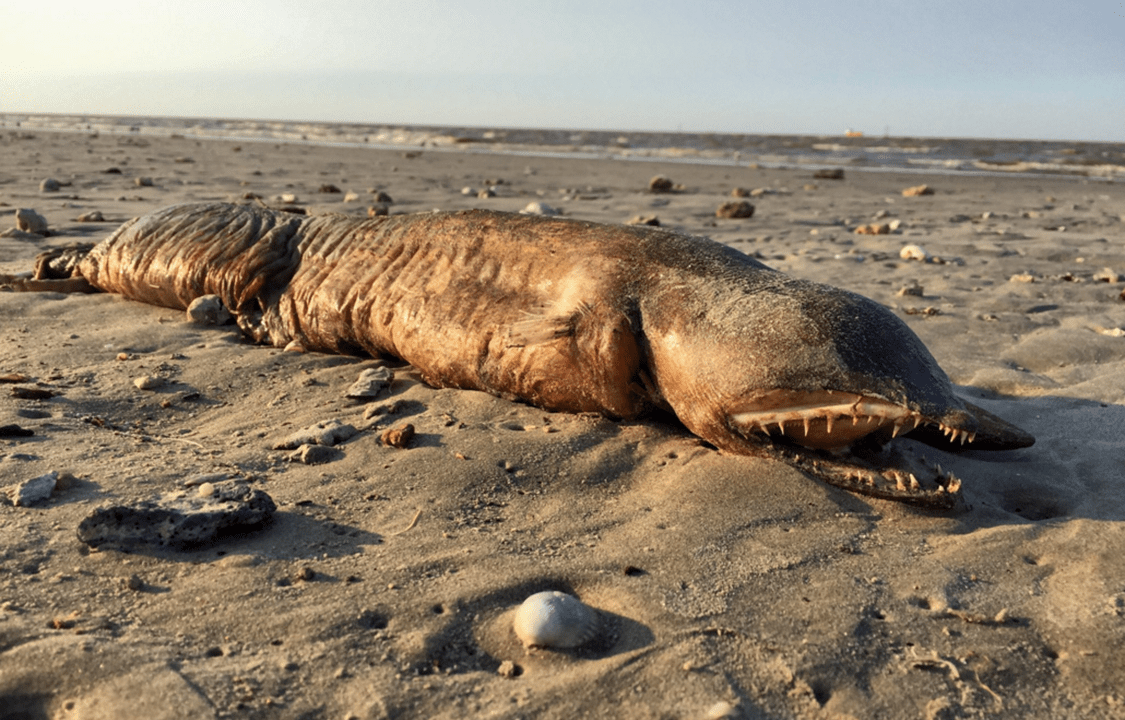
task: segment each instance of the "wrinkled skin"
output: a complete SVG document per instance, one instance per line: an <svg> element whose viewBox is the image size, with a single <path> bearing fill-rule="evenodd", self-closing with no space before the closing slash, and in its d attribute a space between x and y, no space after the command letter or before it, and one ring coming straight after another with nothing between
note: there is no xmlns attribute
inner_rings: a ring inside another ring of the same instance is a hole
<svg viewBox="0 0 1125 720"><path fill-rule="evenodd" d="M71 280L45 281L89 286L148 303L182 309L200 295L217 294L246 333L260 342L324 352L394 356L414 365L431 386L477 389L554 410L633 418L651 409L671 410L690 431L726 452L781 458L828 482L863 493L941 507L956 505L960 482L951 476L916 477L916 468L891 467L881 445L900 432L952 448L1006 449L1030 446L1032 436L954 395L950 381L914 333L885 307L859 295L780 274L737 251L711 241L657 230L482 211L436 213L360 220L339 216L301 217L247 205L197 204L170 207L129 222L79 261Z"/></svg>

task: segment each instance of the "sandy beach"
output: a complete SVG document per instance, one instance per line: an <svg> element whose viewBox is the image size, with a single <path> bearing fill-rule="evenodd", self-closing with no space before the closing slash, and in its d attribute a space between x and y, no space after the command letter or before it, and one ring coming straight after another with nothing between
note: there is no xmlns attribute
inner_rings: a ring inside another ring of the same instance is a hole
<svg viewBox="0 0 1125 720"><path fill-rule="evenodd" d="M1035 435L1033 448L995 453L926 451L963 480L967 509L945 514L855 495L824 484L783 463L718 453L675 423L553 413L472 391L432 389L400 363L390 388L370 403L344 397L361 371L384 364L371 358L296 353L250 344L233 325L202 328L176 312L104 294L0 293L0 377L0 422L34 433L0 439L0 485L5 490L53 471L74 476L42 503L18 507L0 493L0 718L720 718L1125 718L1125 183L1090 178L846 171L844 179L817 179L812 170L346 147L165 137L7 130L0 137L0 231L15 227L16 209L32 208L48 220L49 236L0 233L0 274L25 272L44 249L101 240L127 219L179 202L248 200L361 217L381 203L393 214L482 207L516 212L537 201L573 217L612 224L654 215L666 229L714 238L789 274L854 290L891 308L921 337L964 397ZM192 550L92 549L77 539L77 527L95 508L235 481L263 490L278 504L272 524ZM525 649L512 631L512 615L523 598L542 589L567 591L599 611L599 636L576 651ZM332 419L360 430L317 465L301 462L276 445L296 430ZM756 208L752 218L716 218L737 187ZM411 448L386 447L379 432L409 422L418 430ZM652 176L667 175L679 190L650 193ZM888 234L855 234L857 226L888 224ZM16 397L15 387L45 390L41 398ZM924 184L934 193L908 198L902 190ZM144 376L161 379L151 390L135 385ZM104 221L78 221L95 210Z"/></svg>

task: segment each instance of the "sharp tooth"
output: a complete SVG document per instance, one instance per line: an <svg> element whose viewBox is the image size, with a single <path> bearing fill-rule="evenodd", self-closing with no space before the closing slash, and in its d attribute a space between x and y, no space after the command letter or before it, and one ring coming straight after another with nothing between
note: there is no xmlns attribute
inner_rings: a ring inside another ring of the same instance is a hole
<svg viewBox="0 0 1125 720"><path fill-rule="evenodd" d="M898 420L894 425L892 432L892 438L897 437L901 430L903 426L904 421Z"/></svg>
<svg viewBox="0 0 1125 720"><path fill-rule="evenodd" d="M948 484L947 485L949 492L954 493L958 492L961 487L961 481L957 478L951 476Z"/></svg>
<svg viewBox="0 0 1125 720"><path fill-rule="evenodd" d="M810 425L810 419L806 415L803 419L803 426L805 438L809 435Z"/></svg>
<svg viewBox="0 0 1125 720"><path fill-rule="evenodd" d="M859 420L859 416L857 414L853 414L852 417L853 426L857 425Z"/></svg>
<svg viewBox="0 0 1125 720"><path fill-rule="evenodd" d="M833 424L835 419L834 415L830 411L825 417L826 427L827 433L830 434L832 433Z"/></svg>
<svg viewBox="0 0 1125 720"><path fill-rule="evenodd" d="M896 487L899 491L905 491L906 487L901 476L896 473L895 475Z"/></svg>
<svg viewBox="0 0 1125 720"><path fill-rule="evenodd" d="M976 432L971 432L968 437L968 441L971 443L975 442Z"/></svg>
<svg viewBox="0 0 1125 720"><path fill-rule="evenodd" d="M921 423L922 423L923 419L921 415L916 414L913 418L914 420L914 429L918 428Z"/></svg>
<svg viewBox="0 0 1125 720"><path fill-rule="evenodd" d="M920 489L920 483L912 472L909 476L911 490L915 490L916 491Z"/></svg>
<svg viewBox="0 0 1125 720"><path fill-rule="evenodd" d="M963 446L966 442L966 441L970 439L970 435L967 430L962 432L960 439L960 444Z"/></svg>

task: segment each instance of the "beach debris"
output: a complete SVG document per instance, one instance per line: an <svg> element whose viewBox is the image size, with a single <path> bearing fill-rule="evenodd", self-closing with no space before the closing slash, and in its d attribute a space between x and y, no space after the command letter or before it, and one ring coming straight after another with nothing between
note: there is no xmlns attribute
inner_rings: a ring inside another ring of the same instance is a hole
<svg viewBox="0 0 1125 720"><path fill-rule="evenodd" d="M872 224L859 225L854 231L855 234L864 235L883 235L890 234L891 228L888 223L870 223Z"/></svg>
<svg viewBox="0 0 1125 720"><path fill-rule="evenodd" d="M7 425L0 426L0 437L8 438L15 437L31 437L35 434L33 430L29 428L25 428L16 424L9 424Z"/></svg>
<svg viewBox="0 0 1125 720"><path fill-rule="evenodd" d="M133 382L134 386L141 390L149 391L161 388L166 384L166 380L162 377L150 375L147 375L136 378Z"/></svg>
<svg viewBox="0 0 1125 720"><path fill-rule="evenodd" d="M16 228L21 231L39 235L48 235L48 227L47 220L33 209L22 208L17 210L15 216Z"/></svg>
<svg viewBox="0 0 1125 720"><path fill-rule="evenodd" d="M333 420L322 421L295 432L279 443L275 445L273 449L296 449L303 445L316 445L333 446L345 441L357 434L356 427Z"/></svg>
<svg viewBox="0 0 1125 720"><path fill-rule="evenodd" d="M554 216L562 214L559 210L545 203L538 201L530 203L519 212L523 214L546 216Z"/></svg>
<svg viewBox="0 0 1125 720"><path fill-rule="evenodd" d="M328 463L343 457L343 453L339 450L335 448L322 445L310 444L303 444L287 456L286 459L291 462L297 462L308 465L315 465Z"/></svg>
<svg viewBox="0 0 1125 720"><path fill-rule="evenodd" d="M150 187L154 185L153 178L146 176L135 177L134 182L137 187Z"/></svg>
<svg viewBox="0 0 1125 720"><path fill-rule="evenodd" d="M93 211L89 211L81 214L76 218L76 222L105 222L106 220L103 213L97 209Z"/></svg>
<svg viewBox="0 0 1125 720"><path fill-rule="evenodd" d="M283 193L277 196L277 200L281 202L286 204L290 204L298 202L298 196L293 193Z"/></svg>
<svg viewBox="0 0 1125 720"><path fill-rule="evenodd" d="M845 171L841 168L832 168L828 169L823 169L815 171L813 175L814 179L818 179L841 180L845 179Z"/></svg>
<svg viewBox="0 0 1125 720"><path fill-rule="evenodd" d="M104 545L166 547L180 549L195 547L215 540L225 535L256 530L265 524L276 510L276 505L268 494L240 482L221 486L216 484L205 497L198 492L189 493L182 491L163 494L155 499L131 504L113 505L97 509L79 523L77 533L79 540L93 547Z"/></svg>
<svg viewBox="0 0 1125 720"><path fill-rule="evenodd" d="M38 504L49 499L56 489L62 489L74 481L74 477L68 473L60 473L55 470L43 475L17 484L8 490L8 494L14 506L26 507Z"/></svg>
<svg viewBox="0 0 1125 720"><path fill-rule="evenodd" d="M903 189L901 193L903 197L914 197L925 196L934 194L934 190L927 185L924 184Z"/></svg>
<svg viewBox="0 0 1125 720"><path fill-rule="evenodd" d="M0 374L0 383L11 384L25 383L31 381L31 377L22 373L14 372L10 372L8 373Z"/></svg>
<svg viewBox="0 0 1125 720"><path fill-rule="evenodd" d="M1125 281L1125 276L1106 266L1102 271L1093 274L1092 280L1096 282L1104 282L1114 284Z"/></svg>
<svg viewBox="0 0 1125 720"><path fill-rule="evenodd" d="M715 212L715 216L719 218L736 219L752 217L755 209L753 205L745 201L729 201L720 205Z"/></svg>
<svg viewBox="0 0 1125 720"><path fill-rule="evenodd" d="M657 175L650 179L648 186L649 191L655 193L663 193L672 192L676 189L672 180L664 175Z"/></svg>
<svg viewBox="0 0 1125 720"><path fill-rule="evenodd" d="M355 381L344 394L346 398L364 401L369 401L377 397L381 392L387 388L394 379L394 373L390 368L384 367L364 369Z"/></svg>
<svg viewBox="0 0 1125 720"><path fill-rule="evenodd" d="M912 280L910 284L899 289L897 293L898 296L906 296L923 297L924 293L924 287L916 280Z"/></svg>
<svg viewBox="0 0 1125 720"><path fill-rule="evenodd" d="M61 185L55 178L47 178L42 180L39 187L40 191L44 193L53 192L59 192Z"/></svg>
<svg viewBox="0 0 1125 720"><path fill-rule="evenodd" d="M186 311L186 315L189 322L200 325L213 326L224 325L232 320L232 316L223 305L219 295L204 295L197 298L190 303Z"/></svg>
<svg viewBox="0 0 1125 720"><path fill-rule="evenodd" d="M909 244L901 247L899 254L900 258L910 260L915 260L925 262L929 260L932 256L923 248L916 244Z"/></svg>
<svg viewBox="0 0 1125 720"><path fill-rule="evenodd" d="M530 596L517 608L513 622L514 633L526 647L553 648L574 648L589 642L597 633L600 625L597 611L583 603L574 596L558 591L543 591Z"/></svg>
<svg viewBox="0 0 1125 720"><path fill-rule="evenodd" d="M662 225L658 217L654 215L634 215L625 223L629 225L649 226L658 227Z"/></svg>
<svg viewBox="0 0 1125 720"><path fill-rule="evenodd" d="M33 400L46 400L54 397L56 393L51 390L46 388L36 387L16 386L11 389L10 393L11 397L18 399Z"/></svg>
<svg viewBox="0 0 1125 720"><path fill-rule="evenodd" d="M371 218L389 215L389 206L383 204L369 206L367 209L367 214L369 218Z"/></svg>
<svg viewBox="0 0 1125 720"><path fill-rule="evenodd" d="M416 434L415 428L413 424L408 423L396 428L390 428L384 431L380 436L381 442L386 446L400 449L404 449L410 446Z"/></svg>
<svg viewBox="0 0 1125 720"><path fill-rule="evenodd" d="M1014 274L1009 278L1009 282L1020 283L1032 283L1036 281L1036 277L1031 273L1026 272Z"/></svg>
<svg viewBox="0 0 1125 720"><path fill-rule="evenodd" d="M350 191L344 195L342 202L346 203L357 202L360 198L360 194Z"/></svg>

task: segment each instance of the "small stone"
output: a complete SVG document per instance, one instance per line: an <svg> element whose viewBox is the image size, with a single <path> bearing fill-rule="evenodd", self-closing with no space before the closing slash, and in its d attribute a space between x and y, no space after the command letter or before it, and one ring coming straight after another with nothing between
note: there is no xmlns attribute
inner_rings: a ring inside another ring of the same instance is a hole
<svg viewBox="0 0 1125 720"><path fill-rule="evenodd" d="M380 438L384 445L401 449L409 447L415 436L415 428L412 424L408 423L399 427L387 429L381 434Z"/></svg>
<svg viewBox="0 0 1125 720"><path fill-rule="evenodd" d="M506 660L501 662L496 672L501 676L507 678L513 678L518 676L522 673L520 667L511 660Z"/></svg>
<svg viewBox="0 0 1125 720"><path fill-rule="evenodd" d="M132 574L125 582L126 588L133 591L139 591L143 589L145 585L144 581L136 574Z"/></svg>
<svg viewBox="0 0 1125 720"><path fill-rule="evenodd" d="M661 223L657 216L653 215L635 215L629 219L626 224L636 226L650 226L657 227L661 226Z"/></svg>
<svg viewBox="0 0 1125 720"><path fill-rule="evenodd" d="M216 486L211 482L203 482L198 485L197 494L200 498L205 498L210 497L216 493Z"/></svg>
<svg viewBox="0 0 1125 720"><path fill-rule="evenodd" d="M719 218L736 219L749 218L753 216L755 207L747 201L731 201L721 204L714 214Z"/></svg>
<svg viewBox="0 0 1125 720"><path fill-rule="evenodd" d="M385 216L389 216L389 209L387 205L383 204L381 205L375 205L367 207L367 214L369 218Z"/></svg>
<svg viewBox="0 0 1125 720"><path fill-rule="evenodd" d="M381 190L375 190L371 192L373 196L372 198L373 202L384 204L393 204L393 200L389 194Z"/></svg>
<svg viewBox="0 0 1125 720"><path fill-rule="evenodd" d="M297 462L308 465L316 465L328 463L343 457L343 453L335 448L322 445L310 444L303 444L291 453L287 458L290 462Z"/></svg>
<svg viewBox="0 0 1125 720"><path fill-rule="evenodd" d="M166 381L162 378L158 376L147 375L136 378L132 383L139 389L149 391L157 389L164 386Z"/></svg>
<svg viewBox="0 0 1125 720"><path fill-rule="evenodd" d="M877 224L873 223L859 226L854 230L854 234L865 235L881 235L890 234L891 230L890 225L886 223Z"/></svg>
<svg viewBox="0 0 1125 720"><path fill-rule="evenodd" d="M76 219L77 222L104 222L105 220L103 212L96 210L80 214Z"/></svg>
<svg viewBox="0 0 1125 720"><path fill-rule="evenodd" d="M1029 273L1019 273L1011 276L1010 275L1009 282L1020 283L1032 283L1036 280L1035 276Z"/></svg>
<svg viewBox="0 0 1125 720"><path fill-rule="evenodd" d="M930 258L930 254L925 249L918 245L914 244L910 244L901 248L899 255L903 259L920 261L924 262Z"/></svg>
<svg viewBox="0 0 1125 720"><path fill-rule="evenodd" d="M39 187L40 191L45 193L50 192L58 192L60 188L60 183L56 180L52 178L47 178L42 180Z"/></svg>
<svg viewBox="0 0 1125 720"><path fill-rule="evenodd" d="M186 311L188 321L200 325L213 326L224 325L232 320L232 316L223 305L218 295L204 295L197 298L190 303Z"/></svg>
<svg viewBox="0 0 1125 720"><path fill-rule="evenodd" d="M1106 267L1101 272L1095 273L1092 277L1093 280L1097 282L1104 282L1113 284L1125 281L1125 276L1113 270L1112 268Z"/></svg>
<svg viewBox="0 0 1125 720"><path fill-rule="evenodd" d="M33 209L22 208L17 210L15 216L17 230L45 236L48 232L48 225L46 219Z"/></svg>
<svg viewBox="0 0 1125 720"><path fill-rule="evenodd" d="M903 197L916 197L930 195L934 195L934 190L927 185L926 184L911 187L904 189L901 193Z"/></svg>
<svg viewBox="0 0 1125 720"><path fill-rule="evenodd" d="M472 196L476 195L478 191L474 188L470 186L465 186L460 191L462 195L468 196Z"/></svg>
<svg viewBox="0 0 1125 720"><path fill-rule="evenodd" d="M330 183L323 184L319 187L318 192L325 194L338 194L342 192L339 187Z"/></svg>
<svg viewBox="0 0 1125 720"><path fill-rule="evenodd" d="M915 279L911 284L900 288L896 295L901 296L908 296L923 297L924 289L922 285Z"/></svg>
<svg viewBox="0 0 1125 720"><path fill-rule="evenodd" d="M336 420L326 420L300 430L290 435L286 439L274 446L274 449L296 449L303 445L314 445L333 446L354 436L357 432L356 428L351 425L341 423Z"/></svg>
<svg viewBox="0 0 1125 720"><path fill-rule="evenodd" d="M477 194L478 199L485 199L497 197L494 190L490 188L486 188L481 190Z"/></svg>
<svg viewBox="0 0 1125 720"><path fill-rule="evenodd" d="M661 175L657 175L650 179L648 186L649 191L655 193L663 193L672 192L675 188L673 181L668 177Z"/></svg>
<svg viewBox="0 0 1125 720"><path fill-rule="evenodd" d="M730 197L741 198L751 197L751 191L741 187L737 187L731 190Z"/></svg>
<svg viewBox="0 0 1125 720"><path fill-rule="evenodd" d="M14 505L22 507L27 507L48 500L56 488L59 477L59 473L53 471L39 477L17 484L9 493Z"/></svg>
<svg viewBox="0 0 1125 720"><path fill-rule="evenodd" d="M360 198L359 194L349 191L344 195L343 202L346 203L355 202L359 200Z"/></svg>
<svg viewBox="0 0 1125 720"><path fill-rule="evenodd" d="M141 187L149 187L153 186L154 182L151 177L137 177L134 181L136 186Z"/></svg>
<svg viewBox="0 0 1125 720"><path fill-rule="evenodd" d="M845 176L844 170L841 168L819 169L813 175L814 179L844 180Z"/></svg>
<svg viewBox="0 0 1125 720"><path fill-rule="evenodd" d="M519 212L522 214L527 214L545 216L555 216L561 214L559 210L543 202L536 201L530 203Z"/></svg>
<svg viewBox="0 0 1125 720"><path fill-rule="evenodd" d="M361 372L358 378L345 393L345 397L363 401L368 401L377 397L381 392L387 388L394 379L394 374L391 369L384 367L366 369Z"/></svg>

